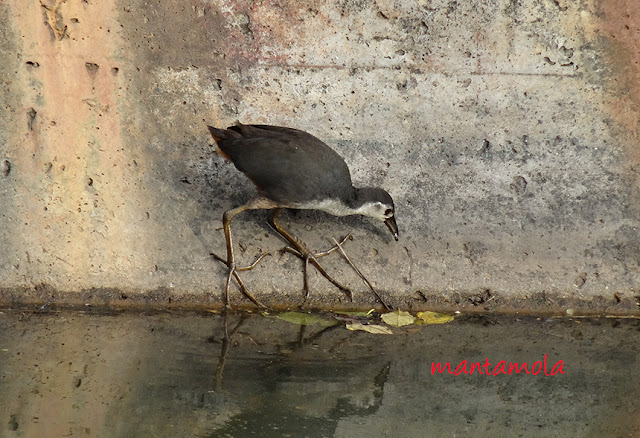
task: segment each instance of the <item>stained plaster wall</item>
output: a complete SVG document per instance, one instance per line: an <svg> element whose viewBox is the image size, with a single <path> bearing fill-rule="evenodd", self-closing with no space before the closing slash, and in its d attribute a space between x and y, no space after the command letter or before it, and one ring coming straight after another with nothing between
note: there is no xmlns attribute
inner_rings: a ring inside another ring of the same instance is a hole
<svg viewBox="0 0 640 438"><path fill-rule="evenodd" d="M330 238L352 233L356 239L344 248L382 294L401 306L493 310L564 310L617 313L634 312L640 299L639 186L640 12L633 0L397 1L283 1L3 0L0 47L0 222L0 286L4 302L108 303L122 305L132 302L220 306L226 268L209 257L212 251L224 254L221 212L248 200L255 190L236 169L213 154L206 124L223 127L237 122L278 124L308 130L335 148L348 161L355 184L384 186L395 198L401 241L394 243L383 226L361 217L337 218L306 212L286 216L285 223L314 249L326 248ZM241 260L248 262L265 250L275 253L242 277L257 298L273 306L302 303L300 260L276 251L284 245L267 226L264 212L249 212L234 221ZM323 261L329 270L355 290L356 305L367 306L373 302L364 285L337 253ZM350 305L324 279L313 274L311 305L329 307ZM238 305L245 303L235 287L231 295Z"/></svg>

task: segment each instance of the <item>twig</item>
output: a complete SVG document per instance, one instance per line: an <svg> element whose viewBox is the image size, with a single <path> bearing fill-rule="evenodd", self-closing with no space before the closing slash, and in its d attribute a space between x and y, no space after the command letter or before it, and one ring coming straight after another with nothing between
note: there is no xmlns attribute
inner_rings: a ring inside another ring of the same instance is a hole
<svg viewBox="0 0 640 438"><path fill-rule="evenodd" d="M340 243L334 238L332 239L338 249L346 260L354 270L367 285L377 299L383 306L387 311L391 311L394 309L386 304L384 300L382 299L373 286L357 267L355 265L343 249Z"/></svg>

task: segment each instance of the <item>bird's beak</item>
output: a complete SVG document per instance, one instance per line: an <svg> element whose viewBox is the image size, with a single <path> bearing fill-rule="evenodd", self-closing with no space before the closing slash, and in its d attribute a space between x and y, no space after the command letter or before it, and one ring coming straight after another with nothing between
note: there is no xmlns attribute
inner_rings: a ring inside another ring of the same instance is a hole
<svg viewBox="0 0 640 438"><path fill-rule="evenodd" d="M398 228L394 216L392 216L384 220L386 225L392 234L395 240L398 241Z"/></svg>

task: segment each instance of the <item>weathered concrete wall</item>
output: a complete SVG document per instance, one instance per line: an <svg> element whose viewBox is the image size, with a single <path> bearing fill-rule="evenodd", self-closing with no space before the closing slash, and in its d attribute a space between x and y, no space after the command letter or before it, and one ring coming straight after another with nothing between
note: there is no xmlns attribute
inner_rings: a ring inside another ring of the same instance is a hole
<svg viewBox="0 0 640 438"><path fill-rule="evenodd" d="M345 249L382 293L413 306L542 309L578 308L612 312L636 311L640 286L639 193L640 11L633 0L579 2L535 0L485 2L425 1L250 2L246 1L0 0L1 100L0 165L0 283L5 299L53 299L74 302L149 300L219 304L226 270L208 256L211 251L224 253L221 212L250 198L253 188L238 171L212 154L206 124L225 126L237 121L286 125L310 131L330 144L345 158L358 185L383 185L395 198L402 241L394 243L383 226L362 218L332 218L318 212L286 217L286 223L314 248L322 249L331 237L353 233L356 240ZM278 254L243 276L253 293L267 303L300 302L302 281L299 260ZM234 223L243 261L283 246L266 225L264 212L240 215ZM360 303L372 303L365 287L337 254L323 262L353 288ZM321 278L312 276L313 305L342 298Z"/></svg>

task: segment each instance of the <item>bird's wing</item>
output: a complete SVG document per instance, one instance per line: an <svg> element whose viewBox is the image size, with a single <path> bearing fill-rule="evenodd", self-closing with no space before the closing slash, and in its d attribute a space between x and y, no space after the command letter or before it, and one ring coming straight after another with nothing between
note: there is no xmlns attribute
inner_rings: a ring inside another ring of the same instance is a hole
<svg viewBox="0 0 640 438"><path fill-rule="evenodd" d="M333 150L316 138L308 134L301 139L298 135L289 135L285 132L278 132L279 135L260 137L248 137L220 140L218 145L231 159L237 168L253 181L266 196L285 205L295 204L324 198L330 195L336 197L350 197L353 190L348 167L342 158Z"/></svg>
<svg viewBox="0 0 640 438"><path fill-rule="evenodd" d="M239 134L245 138L260 137L270 137L283 139L286 138L298 141L321 141L307 132L292 128L269 125L260 125L256 124L252 125L247 125L239 124L228 128L235 135Z"/></svg>

